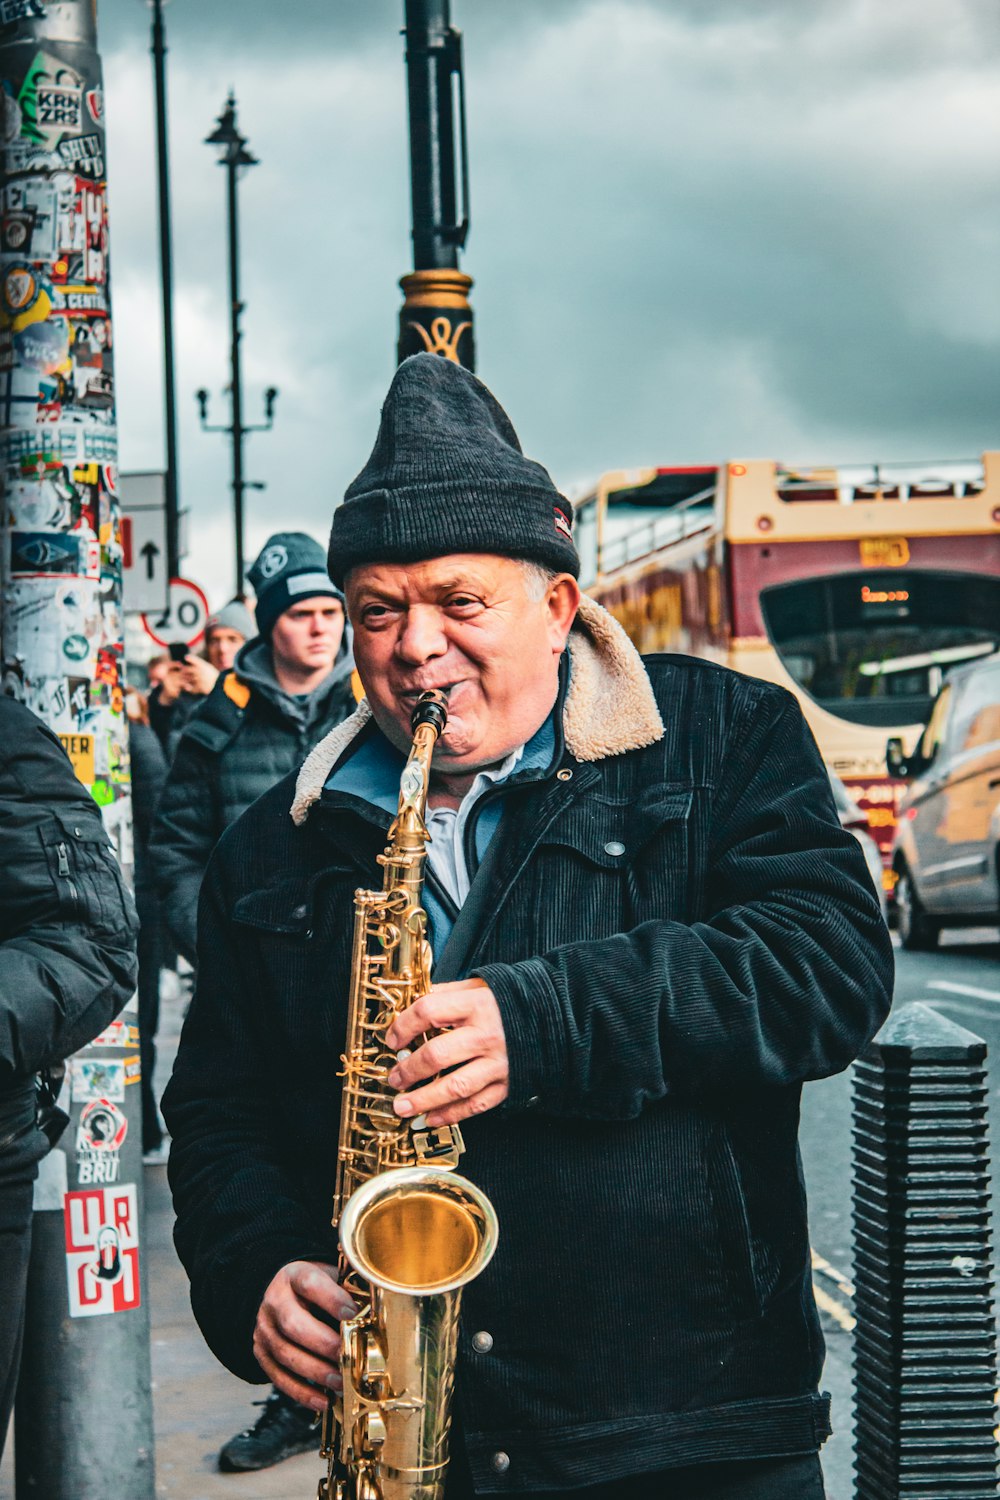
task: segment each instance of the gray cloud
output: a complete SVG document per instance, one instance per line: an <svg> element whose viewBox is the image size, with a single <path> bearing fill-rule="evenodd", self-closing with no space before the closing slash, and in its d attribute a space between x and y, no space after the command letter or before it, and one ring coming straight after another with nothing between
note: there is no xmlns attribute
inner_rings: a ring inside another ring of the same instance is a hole
<svg viewBox="0 0 1000 1500"><path fill-rule="evenodd" d="M969 456L996 442L998 303L997 9L985 0L943 0L932 10L904 0L712 0L453 0L453 19L465 29L473 182L473 231L463 265L474 277L481 373L508 405L527 447L566 482L612 466L768 455L799 461ZM226 447L196 432L191 390L225 383L223 178L202 142L232 82L260 165L242 183L248 381L253 399L272 380L283 388L275 433L251 440L250 463L270 489L252 498L251 538L261 541L273 515L324 531L334 500L366 456L393 361L398 277L408 266L408 195L400 0L286 0L279 5L177 0L169 9L184 491L194 515L192 571L214 583L226 527ZM108 86L116 325L123 459L132 468L159 462L155 240L147 13L135 0L100 0Z"/></svg>

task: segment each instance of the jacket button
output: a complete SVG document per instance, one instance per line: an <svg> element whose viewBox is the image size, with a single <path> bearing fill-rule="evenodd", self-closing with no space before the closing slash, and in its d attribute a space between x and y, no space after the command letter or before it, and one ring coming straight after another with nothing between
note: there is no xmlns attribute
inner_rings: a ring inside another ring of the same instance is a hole
<svg viewBox="0 0 1000 1500"><path fill-rule="evenodd" d="M612 840L605 843L604 848L605 852L612 856L622 856L625 852L625 845L619 841Z"/></svg>
<svg viewBox="0 0 1000 1500"><path fill-rule="evenodd" d="M558 770L557 775L557 779L564 782L572 779L573 771L568 768Z"/></svg>
<svg viewBox="0 0 1000 1500"><path fill-rule="evenodd" d="M501 1474L506 1473L510 1467L510 1457L506 1452L498 1451L492 1455L491 1463L493 1468L496 1473Z"/></svg>
<svg viewBox="0 0 1000 1500"><path fill-rule="evenodd" d="M536 1106L540 1103L540 1095L532 1095L526 1100L525 1107L528 1108L532 1108Z"/></svg>
<svg viewBox="0 0 1000 1500"><path fill-rule="evenodd" d="M301 904L292 909L291 916L297 919L304 917L306 915L307 909L306 904Z"/></svg>
<svg viewBox="0 0 1000 1500"><path fill-rule="evenodd" d="M484 1354L488 1353L492 1350L494 1342L492 1335L486 1331L480 1331L475 1334L472 1339L472 1344L474 1349L477 1353Z"/></svg>

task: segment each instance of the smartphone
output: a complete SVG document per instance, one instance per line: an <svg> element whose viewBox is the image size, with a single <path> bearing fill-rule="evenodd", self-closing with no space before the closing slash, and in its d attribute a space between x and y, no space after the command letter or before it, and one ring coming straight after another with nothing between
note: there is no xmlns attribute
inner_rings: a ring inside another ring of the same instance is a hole
<svg viewBox="0 0 1000 1500"><path fill-rule="evenodd" d="M189 646L183 642L171 642L168 646L169 657L173 662L184 663L190 651Z"/></svg>

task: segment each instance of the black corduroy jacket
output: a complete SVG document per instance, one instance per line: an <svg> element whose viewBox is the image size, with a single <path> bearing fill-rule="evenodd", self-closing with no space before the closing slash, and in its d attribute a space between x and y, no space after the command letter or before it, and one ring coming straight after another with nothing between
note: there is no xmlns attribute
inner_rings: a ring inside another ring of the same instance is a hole
<svg viewBox="0 0 1000 1500"><path fill-rule="evenodd" d="M890 1004L891 943L856 842L839 826L822 763L794 700L781 689L684 657L638 658L609 617L588 602L574 633L572 676L552 765L505 782L503 818L434 972L439 981L474 972L490 983L501 1008L510 1056L510 1096L504 1106L466 1123L463 1171L488 1192L499 1214L500 1246L488 1269L464 1291L457 1405L477 1489L494 1492L561 1488L708 1460L812 1452L828 1433L828 1403L818 1392L823 1350L811 1289L805 1202L796 1138L801 1082L844 1069L878 1027ZM213 1350L238 1375L261 1381L250 1344L256 1311L271 1276L293 1258L335 1259L328 1219L334 1180L354 888L377 885L388 817L359 799L324 791L329 770L374 730L364 705L306 761L294 794L291 777L262 799L223 838L208 871L200 915L199 982L163 1107L171 1132L177 1246L191 1277L194 1310Z"/></svg>

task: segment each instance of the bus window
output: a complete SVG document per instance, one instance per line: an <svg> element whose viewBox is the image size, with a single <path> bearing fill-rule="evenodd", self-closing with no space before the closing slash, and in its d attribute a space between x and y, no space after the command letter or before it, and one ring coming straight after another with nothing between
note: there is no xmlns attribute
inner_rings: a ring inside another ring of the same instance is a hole
<svg viewBox="0 0 1000 1500"><path fill-rule="evenodd" d="M1000 641L1000 579L972 574L895 569L854 572L775 585L761 592L761 608L768 636L789 674L824 710L851 722L875 727L925 722L942 676L951 668L992 651Z"/></svg>
<svg viewBox="0 0 1000 1500"><path fill-rule="evenodd" d="M582 588L588 588L597 578L597 503L595 499L589 498L576 509L574 520L573 538L581 559L580 582Z"/></svg>

